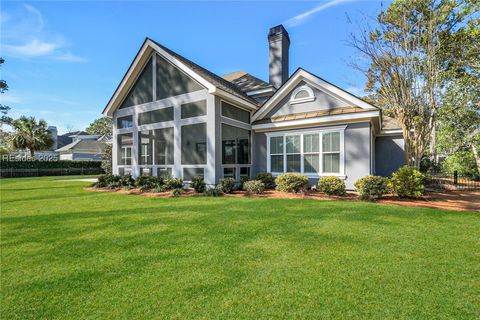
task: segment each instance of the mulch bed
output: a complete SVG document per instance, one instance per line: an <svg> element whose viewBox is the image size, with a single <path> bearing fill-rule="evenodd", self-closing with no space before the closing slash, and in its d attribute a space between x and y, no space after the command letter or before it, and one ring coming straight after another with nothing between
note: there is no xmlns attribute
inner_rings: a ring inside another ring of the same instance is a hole
<svg viewBox="0 0 480 320"><path fill-rule="evenodd" d="M376 203L382 203L413 207L422 207L460 211L480 211L480 191L446 191L444 192L431 192L418 199L405 199L396 197L392 195L386 195ZM357 193L350 192L343 196L329 196L325 194L316 192L296 193L287 193L274 190L268 190L263 194L256 195L254 194L248 194L243 191L236 191L231 194L224 194L223 197L246 198L291 199L339 200L360 201ZM152 192L142 192L137 188L128 190L120 189L113 189L86 187L85 190L100 192L113 192L131 195L140 195L150 197L173 197L170 191L158 193ZM183 192L181 197L199 196L204 196L197 193L192 189L188 189Z"/></svg>

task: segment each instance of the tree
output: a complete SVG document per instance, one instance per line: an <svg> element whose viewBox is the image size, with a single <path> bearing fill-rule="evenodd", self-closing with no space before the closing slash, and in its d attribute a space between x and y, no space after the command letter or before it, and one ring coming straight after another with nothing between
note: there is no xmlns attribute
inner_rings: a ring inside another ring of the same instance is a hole
<svg viewBox="0 0 480 320"><path fill-rule="evenodd" d="M0 104L0 112L1 116L0 121L2 123L7 123L10 119L10 118L6 116L8 112L10 109L10 107L2 104ZM8 90L8 85L6 81L2 79L0 79L0 93L4 94L3 93ZM0 67L5 61L1 56L0 59Z"/></svg>
<svg viewBox="0 0 480 320"><path fill-rule="evenodd" d="M110 118L106 117L102 117L97 119L93 122L87 127L86 132L90 134L103 135L111 135L112 133L112 121Z"/></svg>
<svg viewBox="0 0 480 320"><path fill-rule="evenodd" d="M366 26L361 34L352 36L351 44L367 59L367 66L357 64L353 65L365 74L368 80L366 90L382 109L400 122L405 140L405 153L407 164L419 168L421 160L430 145L430 155L434 158L436 138L436 129L438 114L441 104L441 90L447 82L444 76L450 68L448 51L449 47L444 44L444 39L455 39L452 35L456 33L470 16L472 5L469 1L453 0L428 1L412 0L396 0L387 10L380 13L377 19L378 26L374 28Z"/></svg>
<svg viewBox="0 0 480 320"><path fill-rule="evenodd" d="M103 170L104 170L106 174L111 174L112 172L112 149L112 145L111 144L107 144L102 155L102 161L101 166Z"/></svg>
<svg viewBox="0 0 480 320"><path fill-rule="evenodd" d="M11 125L14 131L11 138L13 147L20 149L28 149L32 157L34 156L34 152L49 149L54 143L51 133L48 129L47 121L43 120L36 121L34 117L21 116L20 118L12 121Z"/></svg>

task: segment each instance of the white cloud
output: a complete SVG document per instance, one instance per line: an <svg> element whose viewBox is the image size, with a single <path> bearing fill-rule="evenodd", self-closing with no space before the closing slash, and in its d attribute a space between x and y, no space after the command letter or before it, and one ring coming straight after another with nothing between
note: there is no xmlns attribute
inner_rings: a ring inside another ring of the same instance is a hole
<svg viewBox="0 0 480 320"><path fill-rule="evenodd" d="M61 54L55 57L56 61L57 60L68 62L84 62L87 60L83 58L73 54L69 51L68 52Z"/></svg>
<svg viewBox="0 0 480 320"><path fill-rule="evenodd" d="M57 33L47 30L47 22L40 11L33 6L25 4L22 8L21 14L17 13L14 14L2 12L0 18L0 27L5 31L2 35L2 48L7 56L26 59L43 58L67 62L83 62L87 60L74 54L69 49L69 44Z"/></svg>
<svg viewBox="0 0 480 320"><path fill-rule="evenodd" d="M24 100L20 97L15 95L7 94L9 93L5 93L0 95L0 101L3 103L20 103Z"/></svg>
<svg viewBox="0 0 480 320"><path fill-rule="evenodd" d="M331 7L339 5L346 2L353 1L351 0L332 0L325 3L323 3L310 10L303 13L297 15L289 19L284 23L289 27L293 27L297 26L301 24L307 19L311 16L317 13L327 9Z"/></svg>
<svg viewBox="0 0 480 320"><path fill-rule="evenodd" d="M4 45L4 49L6 54L16 57L35 57L49 55L55 52L55 51L59 46L59 44L46 42L38 39L34 39L29 42L25 44L21 45Z"/></svg>

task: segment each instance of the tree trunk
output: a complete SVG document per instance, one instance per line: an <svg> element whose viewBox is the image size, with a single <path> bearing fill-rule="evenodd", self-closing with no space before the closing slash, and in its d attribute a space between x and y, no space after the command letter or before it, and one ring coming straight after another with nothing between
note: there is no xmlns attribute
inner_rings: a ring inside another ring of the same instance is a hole
<svg viewBox="0 0 480 320"><path fill-rule="evenodd" d="M476 144L473 144L471 145L472 151L476 161L477 169L478 174L480 174L480 156L475 145Z"/></svg>
<svg viewBox="0 0 480 320"><path fill-rule="evenodd" d="M34 150L33 149L29 149L30 153L30 155L33 159L34 157Z"/></svg>

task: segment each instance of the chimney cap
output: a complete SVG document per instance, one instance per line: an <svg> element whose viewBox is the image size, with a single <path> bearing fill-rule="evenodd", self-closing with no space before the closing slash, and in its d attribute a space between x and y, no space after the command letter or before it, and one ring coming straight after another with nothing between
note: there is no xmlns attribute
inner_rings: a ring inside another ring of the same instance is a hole
<svg viewBox="0 0 480 320"><path fill-rule="evenodd" d="M290 41L289 35L287 31L282 24L270 28L268 35L268 38L275 37L283 35Z"/></svg>

